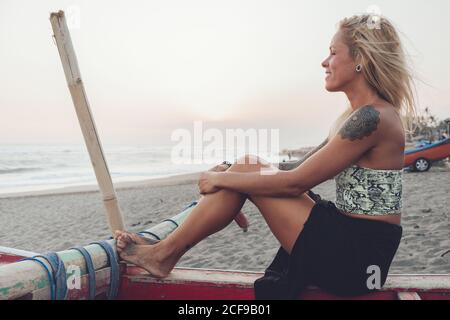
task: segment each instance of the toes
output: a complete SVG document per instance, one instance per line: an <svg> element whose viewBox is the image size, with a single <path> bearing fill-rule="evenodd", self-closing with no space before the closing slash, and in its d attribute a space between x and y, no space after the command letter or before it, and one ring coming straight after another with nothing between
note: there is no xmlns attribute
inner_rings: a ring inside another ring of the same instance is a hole
<svg viewBox="0 0 450 320"><path fill-rule="evenodd" d="M126 231L116 230L114 233L114 238L117 239L124 237L124 236L126 233Z"/></svg>
<svg viewBox="0 0 450 320"><path fill-rule="evenodd" d="M123 241L122 237L118 237L116 240L116 245L119 246L123 246L124 241Z"/></svg>
<svg viewBox="0 0 450 320"><path fill-rule="evenodd" d="M128 233L124 232L116 232L116 247L118 251L122 251L127 248L128 245L134 244L134 242Z"/></svg>
<svg viewBox="0 0 450 320"><path fill-rule="evenodd" d="M124 235L124 237L126 240L131 242L133 240L130 234L128 233Z"/></svg>
<svg viewBox="0 0 450 320"><path fill-rule="evenodd" d="M123 233L118 237L118 241L120 241L124 243L126 243L130 242L130 238L127 234Z"/></svg>
<svg viewBox="0 0 450 320"><path fill-rule="evenodd" d="M153 245L159 242L160 242L160 240L156 240L144 237L140 235L126 231L120 231L118 230L114 232L114 237L116 240L116 246L118 251L122 251L126 249L128 249L129 246L134 245Z"/></svg>
<svg viewBox="0 0 450 320"><path fill-rule="evenodd" d="M125 247L126 244L120 239L118 239L116 243L116 246L121 248Z"/></svg>

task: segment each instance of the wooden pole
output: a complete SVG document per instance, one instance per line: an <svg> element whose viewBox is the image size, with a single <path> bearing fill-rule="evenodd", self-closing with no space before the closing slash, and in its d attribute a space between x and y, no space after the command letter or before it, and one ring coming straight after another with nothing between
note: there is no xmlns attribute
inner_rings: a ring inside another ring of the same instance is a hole
<svg viewBox="0 0 450 320"><path fill-rule="evenodd" d="M78 65L78 64L63 10L50 15L50 19L59 53L68 85L89 154L103 199L109 225L112 232L116 230L123 230L124 226L122 217L118 202L101 144L90 108Z"/></svg>

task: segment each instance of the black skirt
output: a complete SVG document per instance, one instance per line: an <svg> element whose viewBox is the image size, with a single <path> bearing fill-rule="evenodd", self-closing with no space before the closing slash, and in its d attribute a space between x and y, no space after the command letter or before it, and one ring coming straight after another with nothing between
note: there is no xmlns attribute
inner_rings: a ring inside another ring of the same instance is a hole
<svg viewBox="0 0 450 320"><path fill-rule="evenodd" d="M391 263L399 245L402 234L402 226L372 220L352 218L341 213L332 201L325 200L315 193L308 191L308 195L316 202L309 217L295 243L290 256L281 246L262 278L257 279L254 284L255 299L296 299L305 287L311 285L317 286L333 294L341 296L350 296L364 294L378 289L385 283Z"/></svg>

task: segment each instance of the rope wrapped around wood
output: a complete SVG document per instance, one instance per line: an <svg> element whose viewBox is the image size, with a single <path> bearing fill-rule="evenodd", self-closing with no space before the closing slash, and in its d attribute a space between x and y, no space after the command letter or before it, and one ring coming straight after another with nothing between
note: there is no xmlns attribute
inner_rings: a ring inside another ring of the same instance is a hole
<svg viewBox="0 0 450 320"><path fill-rule="evenodd" d="M120 276L119 261L114 249L112 247L106 240L102 240L100 241L93 242L90 244L96 244L103 248L107 256L110 267L110 286L107 295L107 299L112 300L117 297L119 286L120 280Z"/></svg>
<svg viewBox="0 0 450 320"><path fill-rule="evenodd" d="M48 276L50 289L51 293L51 300L65 300L67 295L67 276L64 264L60 257L54 252L50 252L45 254L23 259L22 261L34 261L38 263L45 268ZM45 260L50 264L51 270L40 260L37 258L41 258Z"/></svg>
<svg viewBox="0 0 450 320"><path fill-rule="evenodd" d="M79 246L80 247L76 247L70 248L77 251L84 257L84 258L86 265L86 271L88 275L89 281L89 298L90 300L94 300L96 296L96 278L95 269L93 263L92 258L88 251L83 247Z"/></svg>

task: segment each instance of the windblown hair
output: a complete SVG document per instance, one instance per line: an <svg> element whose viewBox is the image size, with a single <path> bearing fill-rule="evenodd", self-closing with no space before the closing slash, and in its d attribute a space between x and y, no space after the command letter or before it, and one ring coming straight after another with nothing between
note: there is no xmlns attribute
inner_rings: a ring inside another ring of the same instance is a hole
<svg viewBox="0 0 450 320"><path fill-rule="evenodd" d="M382 98L392 104L400 116L405 131L410 133L413 129L412 125L417 114L415 104L415 97L416 89L413 79L413 75L406 60L406 55L397 31L391 22L384 17L365 14L345 18L339 22L338 29L343 32L346 43L355 62L362 65L362 71L365 78L368 83L377 93ZM329 139L336 135L342 124L352 114L353 109L350 107L339 116L330 130Z"/></svg>

